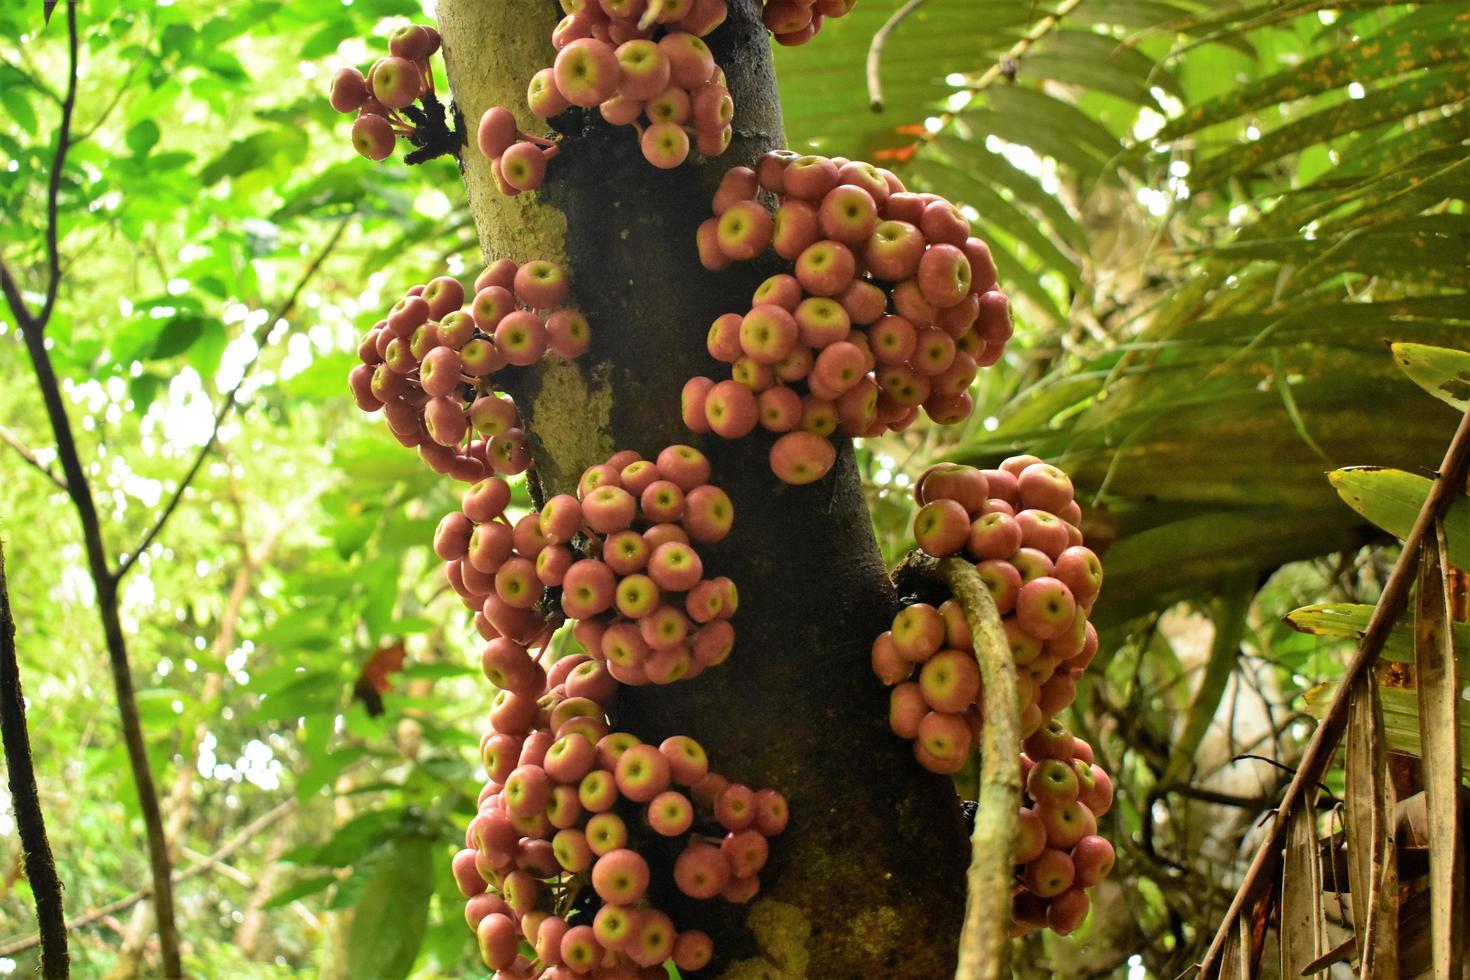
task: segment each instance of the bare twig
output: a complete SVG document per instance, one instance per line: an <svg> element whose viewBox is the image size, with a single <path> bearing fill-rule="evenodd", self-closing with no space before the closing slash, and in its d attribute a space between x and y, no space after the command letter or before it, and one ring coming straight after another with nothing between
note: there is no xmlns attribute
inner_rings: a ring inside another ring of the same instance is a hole
<svg viewBox="0 0 1470 980"><path fill-rule="evenodd" d="M128 655L120 618L116 578L110 574L98 515L43 334L60 288L61 270L58 245L58 202L61 177L70 140L70 132L78 79L78 32L75 0L66 4L69 50L69 72L48 187L46 244L48 276L44 302L39 313L32 314L7 266L0 259L0 285L22 334L53 433L67 489L82 528L89 573L96 589L98 612L101 617L125 746L147 836L153 884L159 907L159 938L164 973L171 978L182 975L173 905L169 854L137 707Z"/></svg>
<svg viewBox="0 0 1470 980"><path fill-rule="evenodd" d="M905 4L893 13L874 35L870 44L866 60L866 77L871 109L876 113L884 110L884 102L881 85L881 57L890 36L902 22L915 10L924 4L925 0L909 0Z"/></svg>
<svg viewBox="0 0 1470 980"><path fill-rule="evenodd" d="M55 485L63 491L67 491L68 487L64 479L56 474L50 467L41 462L34 452L28 447L7 427L0 425L0 440L12 447L23 460L43 474Z"/></svg>
<svg viewBox="0 0 1470 980"><path fill-rule="evenodd" d="M287 800L261 815L240 829L214 852L202 861L173 874L172 882L182 882L211 871L259 834L295 809L295 798ZM66 922L65 929L70 932L100 922L152 896L152 888L143 888L114 901L90 910ZM30 936L0 945L0 956L8 957L35 947L42 941L40 936Z"/></svg>
<svg viewBox="0 0 1470 980"><path fill-rule="evenodd" d="M10 609L4 565L3 544L0 544L0 726L8 775L8 786L16 816L26 875L34 896L39 932L37 940L41 946L41 972L45 978L63 978L69 975L69 960L61 885L47 837L31 753L15 643L15 626Z"/></svg>
<svg viewBox="0 0 1470 980"><path fill-rule="evenodd" d="M223 423L236 406L239 394L252 372L265 348L267 339L275 324L290 315L304 289L339 243L349 224L349 219L343 219L327 242L300 276L291 292L276 310L256 332L256 352L243 368L238 382L228 393L216 412L211 432L206 442L199 450L192 464L159 514L136 548L126 554L113 574L115 579L121 579L158 536L179 505L185 492L192 483L215 444Z"/></svg>
<svg viewBox="0 0 1470 980"><path fill-rule="evenodd" d="M1345 669L1334 697L1307 747L1294 776L1275 812L1276 816L1200 964L1200 977L1210 980L1218 975L1226 947L1235 933L1237 921L1273 880L1289 821L1285 819L1304 799L1308 790L1320 783L1343 733L1356 681L1374 665L1395 620L1404 608L1416 572L1419 551L1426 534L1443 515L1463 487L1470 462L1470 412L1466 413L1455 433L1428 494L1373 611L1353 657Z"/></svg>

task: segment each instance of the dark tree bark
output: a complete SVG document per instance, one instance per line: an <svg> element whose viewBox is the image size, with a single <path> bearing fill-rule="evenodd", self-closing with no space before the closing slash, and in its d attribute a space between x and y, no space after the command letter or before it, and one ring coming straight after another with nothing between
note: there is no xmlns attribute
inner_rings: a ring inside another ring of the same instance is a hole
<svg viewBox="0 0 1470 980"><path fill-rule="evenodd" d="M712 275L697 262L693 238L722 173L784 143L771 57L758 0L731 0L729 21L708 38L737 104L734 145L722 158L663 172L644 162L632 129L608 127L595 112L569 111L554 121L566 138L540 192L507 200L496 192L488 161L471 146L463 156L466 183L486 258L561 260L572 270L574 301L593 325L592 351L572 364L553 364L522 374L511 387L531 437L541 493L572 491L582 470L623 448L651 456L670 443L693 443L712 457L715 481L733 498L737 514L731 537L704 552L709 567L736 580L742 597L731 661L689 683L621 690L613 706L614 721L648 740L687 733L706 745L714 768L734 779L780 789L792 802L792 824L775 844L760 896L744 910L718 902L669 902L679 926L706 928L716 939L718 961L708 973L732 977L935 977L952 974L965 899L966 838L951 780L924 772L886 725L887 697L868 666L868 647L898 608L875 541L850 446L844 444L832 474L808 487L783 487L766 463L771 437L760 433L736 442L693 436L680 422L680 391L687 378L719 369L705 352L705 332L717 314L747 308L753 288L774 269L752 263ZM559 14L553 0L438 0L450 85L469 128L494 103L509 106L529 133L547 129L524 108L528 78L554 59L548 36Z"/></svg>
<svg viewBox="0 0 1470 980"><path fill-rule="evenodd" d="M31 754L15 639L15 626L11 612L4 566L4 550L0 544L0 726L8 775L8 787L13 803L26 872L35 900L41 947L41 974L47 978L62 978L69 975L69 955L61 885L47 837Z"/></svg>

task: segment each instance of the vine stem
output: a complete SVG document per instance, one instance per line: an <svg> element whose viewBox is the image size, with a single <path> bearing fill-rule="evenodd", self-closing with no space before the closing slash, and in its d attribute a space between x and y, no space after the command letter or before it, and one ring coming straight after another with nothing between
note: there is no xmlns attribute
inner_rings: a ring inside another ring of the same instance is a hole
<svg viewBox="0 0 1470 980"><path fill-rule="evenodd" d="M47 837L31 753L15 643L15 627L10 608L4 565L3 544L0 544L0 728L8 774L8 785L14 808L26 873L35 901L41 949L41 974L49 980L69 976L69 956L61 884Z"/></svg>
<svg viewBox="0 0 1470 980"><path fill-rule="evenodd" d="M884 109L884 101L881 82L881 60L883 52L890 37L900 24L915 10L924 4L925 0L910 0L893 13L874 35L870 44L866 59L865 71L871 110L876 113Z"/></svg>
<svg viewBox="0 0 1470 980"><path fill-rule="evenodd" d="M1021 740L1014 662L995 601L974 565L960 558L935 559L915 553L905 560L896 575L915 574L944 584L965 615L982 678L983 723L981 736L979 796L972 837L965 916L960 941L956 980L999 980L1007 975L1014 845L1018 830L1021 784L1019 753Z"/></svg>
<svg viewBox="0 0 1470 980"><path fill-rule="evenodd" d="M1310 741L1292 779L1276 809L1275 817L1198 968L1202 980L1218 977L1227 945L1236 938L1239 918L1274 878L1289 824L1288 818L1322 779L1345 730L1353 690L1377 660L1394 622L1405 607L1411 586L1417 574L1418 556L1424 539L1463 490L1470 461L1470 411L1466 412L1457 428L1413 526L1404 541L1403 547L1329 706Z"/></svg>

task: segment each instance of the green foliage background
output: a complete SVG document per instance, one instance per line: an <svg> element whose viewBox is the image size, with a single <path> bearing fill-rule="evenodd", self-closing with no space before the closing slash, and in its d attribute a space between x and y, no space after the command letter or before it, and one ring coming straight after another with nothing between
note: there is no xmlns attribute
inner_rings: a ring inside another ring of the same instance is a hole
<svg viewBox="0 0 1470 980"><path fill-rule="evenodd" d="M927 0L898 25L878 62L885 108L873 113L863 71L872 37L900 3L868 0L777 62L790 145L888 163L912 184L970 205L1018 308L1018 342L975 386L975 419L955 432L921 427L862 447L877 532L890 557L907 550L911 478L941 455L986 464L1019 450L1057 459L1075 473L1092 540L1106 543L1105 642L1072 717L1124 788L1106 831L1120 847L1120 872L1098 914L1071 940L1030 940L1020 959L1036 976L1175 975L1195 958L1229 897L1240 841L1283 779L1269 764L1230 762L1244 751L1291 763L1353 630L1298 632L1281 616L1309 602L1371 603L1393 548L1377 482L1347 508L1325 473L1359 463L1429 474L1453 428L1455 414L1413 385L1390 359L1384 341L1467 347L1470 3L1304 0L1252 4L1107 0ZM446 860L474 806L478 730L486 701L463 610L441 583L427 543L450 492L343 396L356 337L402 288L442 270L473 273L481 259L453 163L369 165L355 156L322 93L332 69L383 53L390 28L425 13L405 0L85 3L80 97L60 198L64 283L48 334L114 555L133 549L209 433L214 409L240 381L263 324L269 341L179 513L125 582L124 611L156 780L179 814L178 865L185 870L260 820L224 864L178 887L188 961L207 975L479 975ZM130 894L148 876L75 517L64 494L9 447L1 447L0 507L39 777L71 916ZM27 289L44 288L44 191L65 75L64 20L42 27L38 4L0 5L0 249ZM0 313L0 432L50 465L49 432L13 322ZM31 932L31 901L7 815L0 815L0 947ZM131 910L72 933L78 976L101 976L114 966ZM372 654L402 642L406 659L374 715L353 689ZM0 959L0 973L30 970L34 950ZM269 326L299 283L298 303Z"/></svg>

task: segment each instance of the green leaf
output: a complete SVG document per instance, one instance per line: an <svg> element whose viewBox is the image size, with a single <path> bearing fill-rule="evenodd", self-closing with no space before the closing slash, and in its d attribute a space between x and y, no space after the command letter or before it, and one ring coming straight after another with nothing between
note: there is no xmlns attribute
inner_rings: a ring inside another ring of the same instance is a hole
<svg viewBox="0 0 1470 980"><path fill-rule="evenodd" d="M1347 603L1322 603L1301 607L1287 614L1286 621L1294 629L1311 635L1342 638L1357 641L1365 631L1373 609L1372 605ZM1414 658L1413 633L1406 623L1396 623L1389 633L1380 654L1381 659L1398 663L1412 663ZM1464 669L1470 669L1470 623L1453 623L1457 659L1462 662Z"/></svg>
<svg viewBox="0 0 1470 980"><path fill-rule="evenodd" d="M144 157L156 145L160 137L160 130L158 124L151 119L143 119L128 130L124 137L125 143L136 157Z"/></svg>
<svg viewBox="0 0 1470 980"><path fill-rule="evenodd" d="M189 350L200 337L207 322L206 318L191 314L180 314L169 319L160 330L148 356L149 359L162 360L170 358Z"/></svg>
<svg viewBox="0 0 1470 980"><path fill-rule="evenodd" d="M35 135L37 131L38 121L34 110L24 93L11 83L12 78L0 84L0 102L17 125L27 133Z"/></svg>
<svg viewBox="0 0 1470 980"><path fill-rule="evenodd" d="M429 899L433 891L432 863L437 856L428 841L420 838L406 838L397 840L385 859L377 861L356 905L347 944L348 973L353 976L374 977L384 979L406 977L418 954L425 931Z"/></svg>
<svg viewBox="0 0 1470 980"><path fill-rule="evenodd" d="M262 907L268 909L282 907L300 899L323 891L338 881L338 875L326 873L305 877L271 895Z"/></svg>
<svg viewBox="0 0 1470 980"><path fill-rule="evenodd" d="M1328 476L1335 489L1348 505L1376 526L1402 539L1409 534L1428 494L1432 480L1399 470L1377 467L1351 467L1336 471ZM1453 502L1445 519L1449 561L1458 568L1470 568L1470 500L1461 494Z"/></svg>
<svg viewBox="0 0 1470 980"><path fill-rule="evenodd" d="M1429 393L1462 412L1470 408L1470 352L1421 344L1393 343L1391 347L1395 361L1409 378Z"/></svg>

